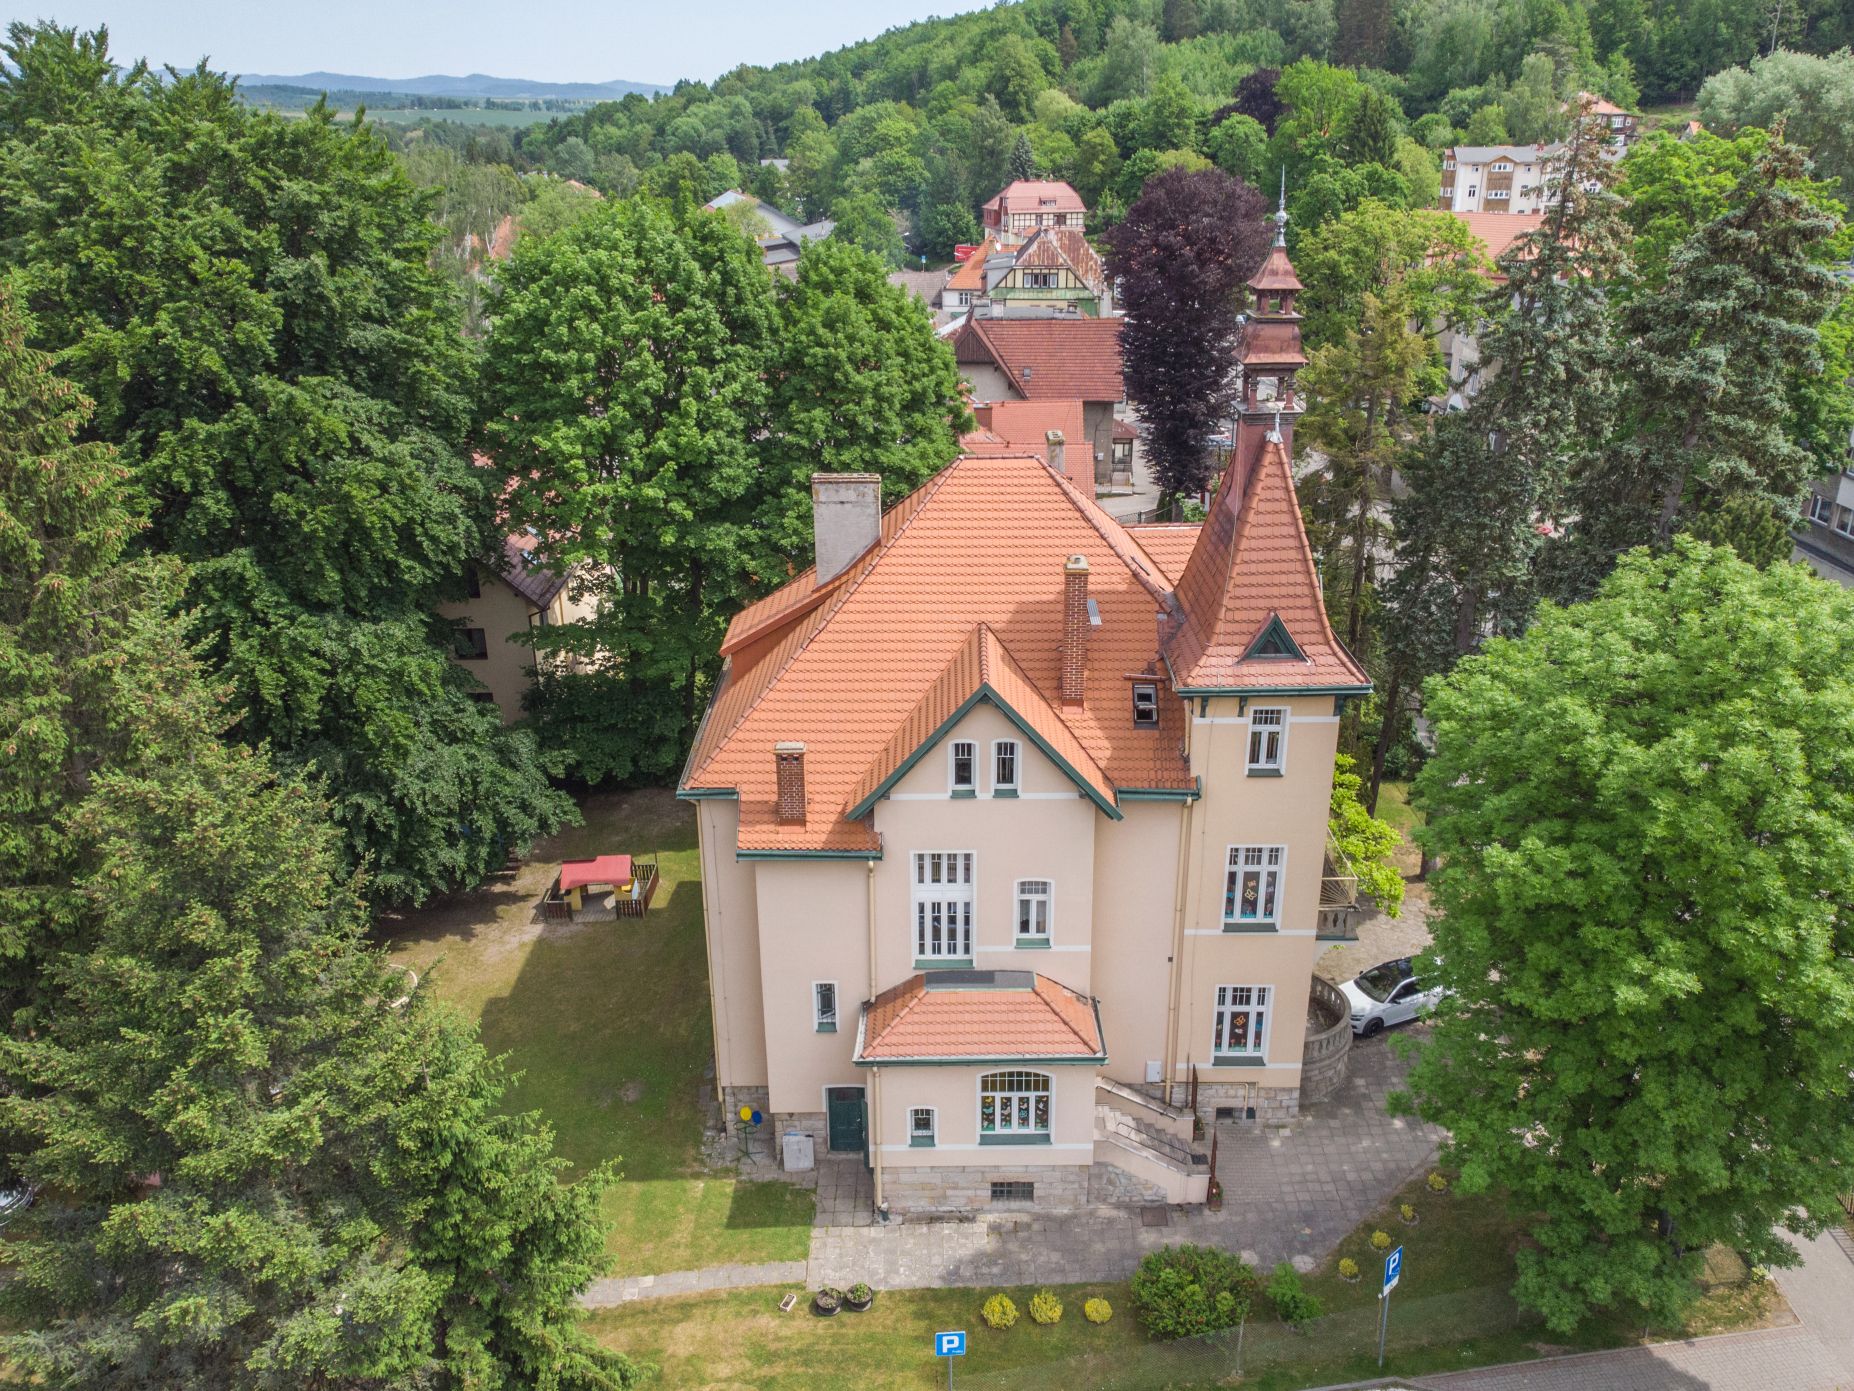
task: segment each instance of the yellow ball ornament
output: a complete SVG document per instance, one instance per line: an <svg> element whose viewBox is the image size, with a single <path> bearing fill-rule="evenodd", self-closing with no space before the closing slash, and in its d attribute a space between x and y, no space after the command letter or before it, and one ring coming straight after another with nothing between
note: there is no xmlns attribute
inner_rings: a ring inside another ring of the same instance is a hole
<svg viewBox="0 0 1854 1391"><path fill-rule="evenodd" d="M752 1117L752 1108L743 1105L738 1112L739 1119L745 1122L750 1122Z"/></svg>

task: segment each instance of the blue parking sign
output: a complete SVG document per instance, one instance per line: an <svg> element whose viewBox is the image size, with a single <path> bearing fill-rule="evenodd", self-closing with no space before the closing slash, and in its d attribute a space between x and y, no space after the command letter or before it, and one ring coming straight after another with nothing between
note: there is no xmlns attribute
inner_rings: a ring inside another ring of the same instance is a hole
<svg viewBox="0 0 1854 1391"><path fill-rule="evenodd" d="M1382 1294L1387 1294L1395 1288L1400 1278L1403 1255L1403 1247L1398 1247L1386 1256Z"/></svg>
<svg viewBox="0 0 1854 1391"><path fill-rule="evenodd" d="M963 1356L966 1352L966 1333L962 1331L943 1331L935 1334L935 1355L943 1357Z"/></svg>

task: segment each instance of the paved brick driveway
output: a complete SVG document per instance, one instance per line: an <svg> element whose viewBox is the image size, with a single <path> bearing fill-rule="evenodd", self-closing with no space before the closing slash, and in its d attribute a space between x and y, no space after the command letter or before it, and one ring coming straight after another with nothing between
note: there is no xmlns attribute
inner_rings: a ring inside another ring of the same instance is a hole
<svg viewBox="0 0 1854 1391"><path fill-rule="evenodd" d="M1437 1128L1384 1113L1384 1098L1404 1077L1405 1065L1382 1037L1355 1045L1347 1082L1339 1092L1286 1126L1225 1125L1219 1128L1218 1171L1226 1192L1223 1212L1163 1208L1167 1226L1149 1226L1140 1210L1102 1207L1064 1214L1010 1213L870 1226L850 1224L869 1201L856 1163L820 1177L819 1224L813 1232L807 1283L845 1285L859 1279L883 1288L1008 1285L1123 1279L1146 1251L1171 1242L1198 1241L1242 1251L1265 1267L1287 1257L1309 1267L1406 1180L1429 1164L1442 1133Z"/></svg>

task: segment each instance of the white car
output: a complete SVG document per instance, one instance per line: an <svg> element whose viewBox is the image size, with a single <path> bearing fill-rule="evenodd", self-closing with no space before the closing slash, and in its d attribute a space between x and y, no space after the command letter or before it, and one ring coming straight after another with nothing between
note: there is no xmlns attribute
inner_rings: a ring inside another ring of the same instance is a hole
<svg viewBox="0 0 1854 1391"><path fill-rule="evenodd" d="M1441 986L1427 986L1416 976L1412 959L1402 958L1375 966L1339 987L1347 999L1353 1032L1360 1037L1373 1037L1387 1027L1409 1021L1433 1008L1445 992Z"/></svg>

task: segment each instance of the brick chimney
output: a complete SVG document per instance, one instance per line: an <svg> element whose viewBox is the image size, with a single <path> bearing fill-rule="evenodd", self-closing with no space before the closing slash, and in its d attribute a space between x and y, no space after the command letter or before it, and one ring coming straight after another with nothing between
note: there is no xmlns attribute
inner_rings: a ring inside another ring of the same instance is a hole
<svg viewBox="0 0 1854 1391"><path fill-rule="evenodd" d="M870 473L819 473L812 476L816 584L822 586L843 572L879 538L881 476Z"/></svg>
<svg viewBox="0 0 1854 1391"><path fill-rule="evenodd" d="M1086 557L1078 554L1070 557L1064 564L1063 620L1060 659L1059 695L1062 705L1079 705L1083 703L1089 632L1091 624L1088 603L1089 566Z"/></svg>
<svg viewBox="0 0 1854 1391"><path fill-rule="evenodd" d="M1046 435L1047 457L1048 466L1056 473L1066 476L1065 457L1065 441L1063 433L1058 430L1049 430Z"/></svg>
<svg viewBox="0 0 1854 1391"><path fill-rule="evenodd" d="M806 798L804 772L805 745L801 742L782 742L775 745L776 770L777 774L776 813L778 822L785 824L803 824L806 819Z"/></svg>

